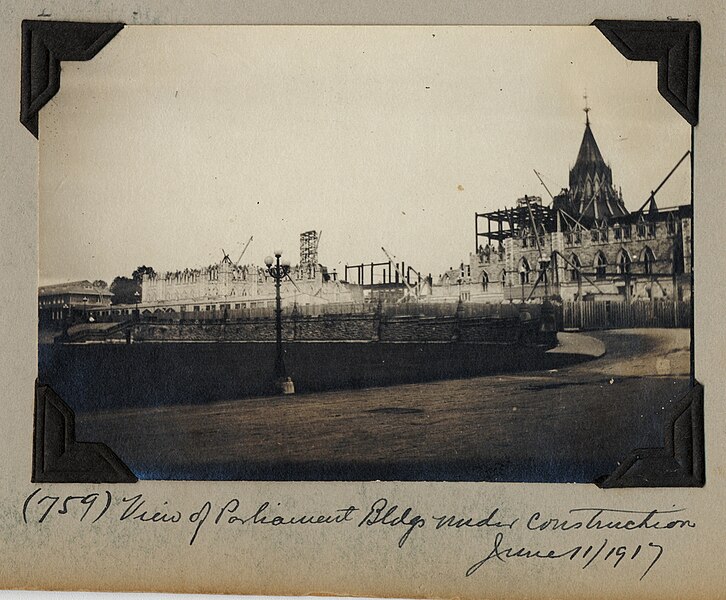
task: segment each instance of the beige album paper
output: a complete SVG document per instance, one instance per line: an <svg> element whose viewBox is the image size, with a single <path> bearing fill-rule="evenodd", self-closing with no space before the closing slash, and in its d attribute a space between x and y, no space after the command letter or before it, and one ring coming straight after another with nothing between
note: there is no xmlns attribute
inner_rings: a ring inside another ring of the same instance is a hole
<svg viewBox="0 0 726 600"><path fill-rule="evenodd" d="M722 10L682 5L633 10L558 4L520 11L476 4L440 5L296 5L281 15L265 4L234 7L153 4L92 7L68 2L56 7L3 5L4 140L3 199L3 387L2 584L7 589L185 592L285 595L326 594L379 597L720 597L725 583L720 560L723 480L719 291L721 122Z"/></svg>

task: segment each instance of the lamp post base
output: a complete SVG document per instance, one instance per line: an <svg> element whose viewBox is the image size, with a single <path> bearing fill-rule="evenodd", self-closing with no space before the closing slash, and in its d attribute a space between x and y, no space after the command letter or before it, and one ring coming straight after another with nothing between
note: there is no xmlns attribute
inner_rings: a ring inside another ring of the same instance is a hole
<svg viewBox="0 0 726 600"><path fill-rule="evenodd" d="M282 377L274 380L275 390L276 392L285 395L290 395L295 393L295 389L293 381L290 377Z"/></svg>

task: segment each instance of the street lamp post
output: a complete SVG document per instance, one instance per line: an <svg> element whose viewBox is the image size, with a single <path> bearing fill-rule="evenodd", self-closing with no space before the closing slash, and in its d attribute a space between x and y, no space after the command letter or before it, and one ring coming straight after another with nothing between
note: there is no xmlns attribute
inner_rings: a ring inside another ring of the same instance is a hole
<svg viewBox="0 0 726 600"><path fill-rule="evenodd" d="M274 371L275 384L278 390L285 394L289 394L294 393L294 386L292 381L287 375L284 363L282 344L282 317L281 294L281 283L289 274L291 266L289 259L281 259L282 253L280 250L275 250L274 257L268 256L264 259L268 274L275 280L275 295L276 307L275 311L276 323L276 355Z"/></svg>
<svg viewBox="0 0 726 600"><path fill-rule="evenodd" d="M68 332L70 324L71 315L71 311L70 306L66 303L64 303L62 308L63 314L62 313L63 321L63 331L62 336L64 340L68 338L69 333Z"/></svg>
<svg viewBox="0 0 726 600"><path fill-rule="evenodd" d="M133 343L133 330L136 323L137 325L140 321L139 302L141 298L141 295L137 289L133 294L134 300L134 309L132 310L130 322L127 323L125 332L126 338L126 344L129 345Z"/></svg>

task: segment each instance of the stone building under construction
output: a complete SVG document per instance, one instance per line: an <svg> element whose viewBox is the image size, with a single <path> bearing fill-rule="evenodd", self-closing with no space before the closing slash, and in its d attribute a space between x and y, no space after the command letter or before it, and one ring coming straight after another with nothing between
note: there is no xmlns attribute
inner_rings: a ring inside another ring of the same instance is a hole
<svg viewBox="0 0 726 600"><path fill-rule="evenodd" d="M275 281L263 267L250 264L242 265L235 263L225 254L219 263L203 267L143 276L141 298L138 308L142 314L154 313L217 312L254 309L273 308L275 303ZM363 303L363 293L361 287L338 280L336 275L317 262L317 243L311 247L312 232L301 233L301 258L299 263L291 268L289 276L281 284L282 306L300 306L339 303Z"/></svg>
<svg viewBox="0 0 726 600"><path fill-rule="evenodd" d="M617 300L626 301L664 298L677 301L690 300L692 263L692 206L688 204L670 208L659 208L654 196L691 152L687 152L639 210L631 213L626 209L621 192L615 187L611 169L602 156L587 117L583 137L576 160L569 173L569 185L546 204L537 196L520 198L513 207L476 215L476 246L466 262L444 273L432 288L429 300L459 300L477 302L532 301L546 296L563 300Z"/></svg>

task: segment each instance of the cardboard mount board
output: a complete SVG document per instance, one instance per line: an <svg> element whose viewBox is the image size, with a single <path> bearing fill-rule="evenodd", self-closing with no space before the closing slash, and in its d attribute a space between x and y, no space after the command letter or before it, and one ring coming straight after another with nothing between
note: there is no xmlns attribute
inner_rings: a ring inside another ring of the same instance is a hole
<svg viewBox="0 0 726 600"><path fill-rule="evenodd" d="M600 13L535 8L519 22L592 23L630 60L658 61L658 90L694 128L695 250L697 267L694 322L696 359L692 391L670 410L662 448L634 449L617 470L594 486L465 483L461 484L386 482L360 484L232 482L131 482L136 478L111 450L93 442L80 446L73 436L73 415L53 393L34 380L35 356L31 339L34 329L37 282L33 271L34 249L24 258L11 246L32 248L37 213L28 199L2 205L4 220L16 230L15 237L3 235L6 263L3 270L19 284L3 293L2 304L10 307L1 327L6 338L22 341L2 348L3 378L9 382L2 403L8 408L1 449L9 462L2 482L0 536L5 567L0 569L0 582L12 589L69 589L284 594L328 593L390 597L723 597L726 582L721 568L724 454L720 438L725 420L716 407L725 387L718 365L723 342L716 334L718 282L702 275L714 271L722 238L723 215L711 200L720 179L712 167L722 155L719 93L723 85L714 78L714 67L723 66L711 40L722 38L724 23L717 7L697 9L682 4L630 14L625 4ZM264 502L280 502L288 514L341 509L353 504L364 511L381 498L431 518L445 513L485 517L495 507L502 521L519 517L522 524L534 514L572 520L569 510L593 507L642 511L676 509L696 527L663 531L647 530L586 537L581 529L567 533L504 531L504 541L517 548L565 551L580 543L589 544L607 537L630 549L617 569L612 556L602 566L542 561L491 560L467 578L463 573L490 552L496 531L477 529L464 535L433 529L431 520L398 547L401 531L380 525L322 530L210 529L211 517L191 547L189 541L195 525L188 520L208 501L218 511L235 496L251 514ZM257 4L247 12L182 3L174 8L152 3L144 9L122 3L107 10L71 4L48 9L67 32L54 40L49 20L23 38L43 9L24 10L6 6L14 34L3 43L4 52L14 43L14 58L2 62L4 76L14 82L15 94L2 94L9 162L2 174L2 187L22 198L35 187L37 112L61 85L63 61L92 59L124 24L283 22L285 15L272 16ZM165 528L102 518L94 525L48 518L43 525L23 520L23 503L36 491L63 498L110 491L114 499L109 514L129 506L120 500L142 494L150 511L172 506L184 515L184 525ZM464 12L444 14L429 6L428 10L389 20L433 24L472 18L477 22L515 22L498 9L483 15L476 6ZM297 7L285 12L291 21L382 22L381 13L366 7L347 21L338 8L306 18ZM662 545L663 553L648 576L636 571L646 552L654 550L649 544ZM81 22L88 33L75 37L71 32ZM26 58L29 43L36 58ZM640 543L639 557L630 558Z"/></svg>

